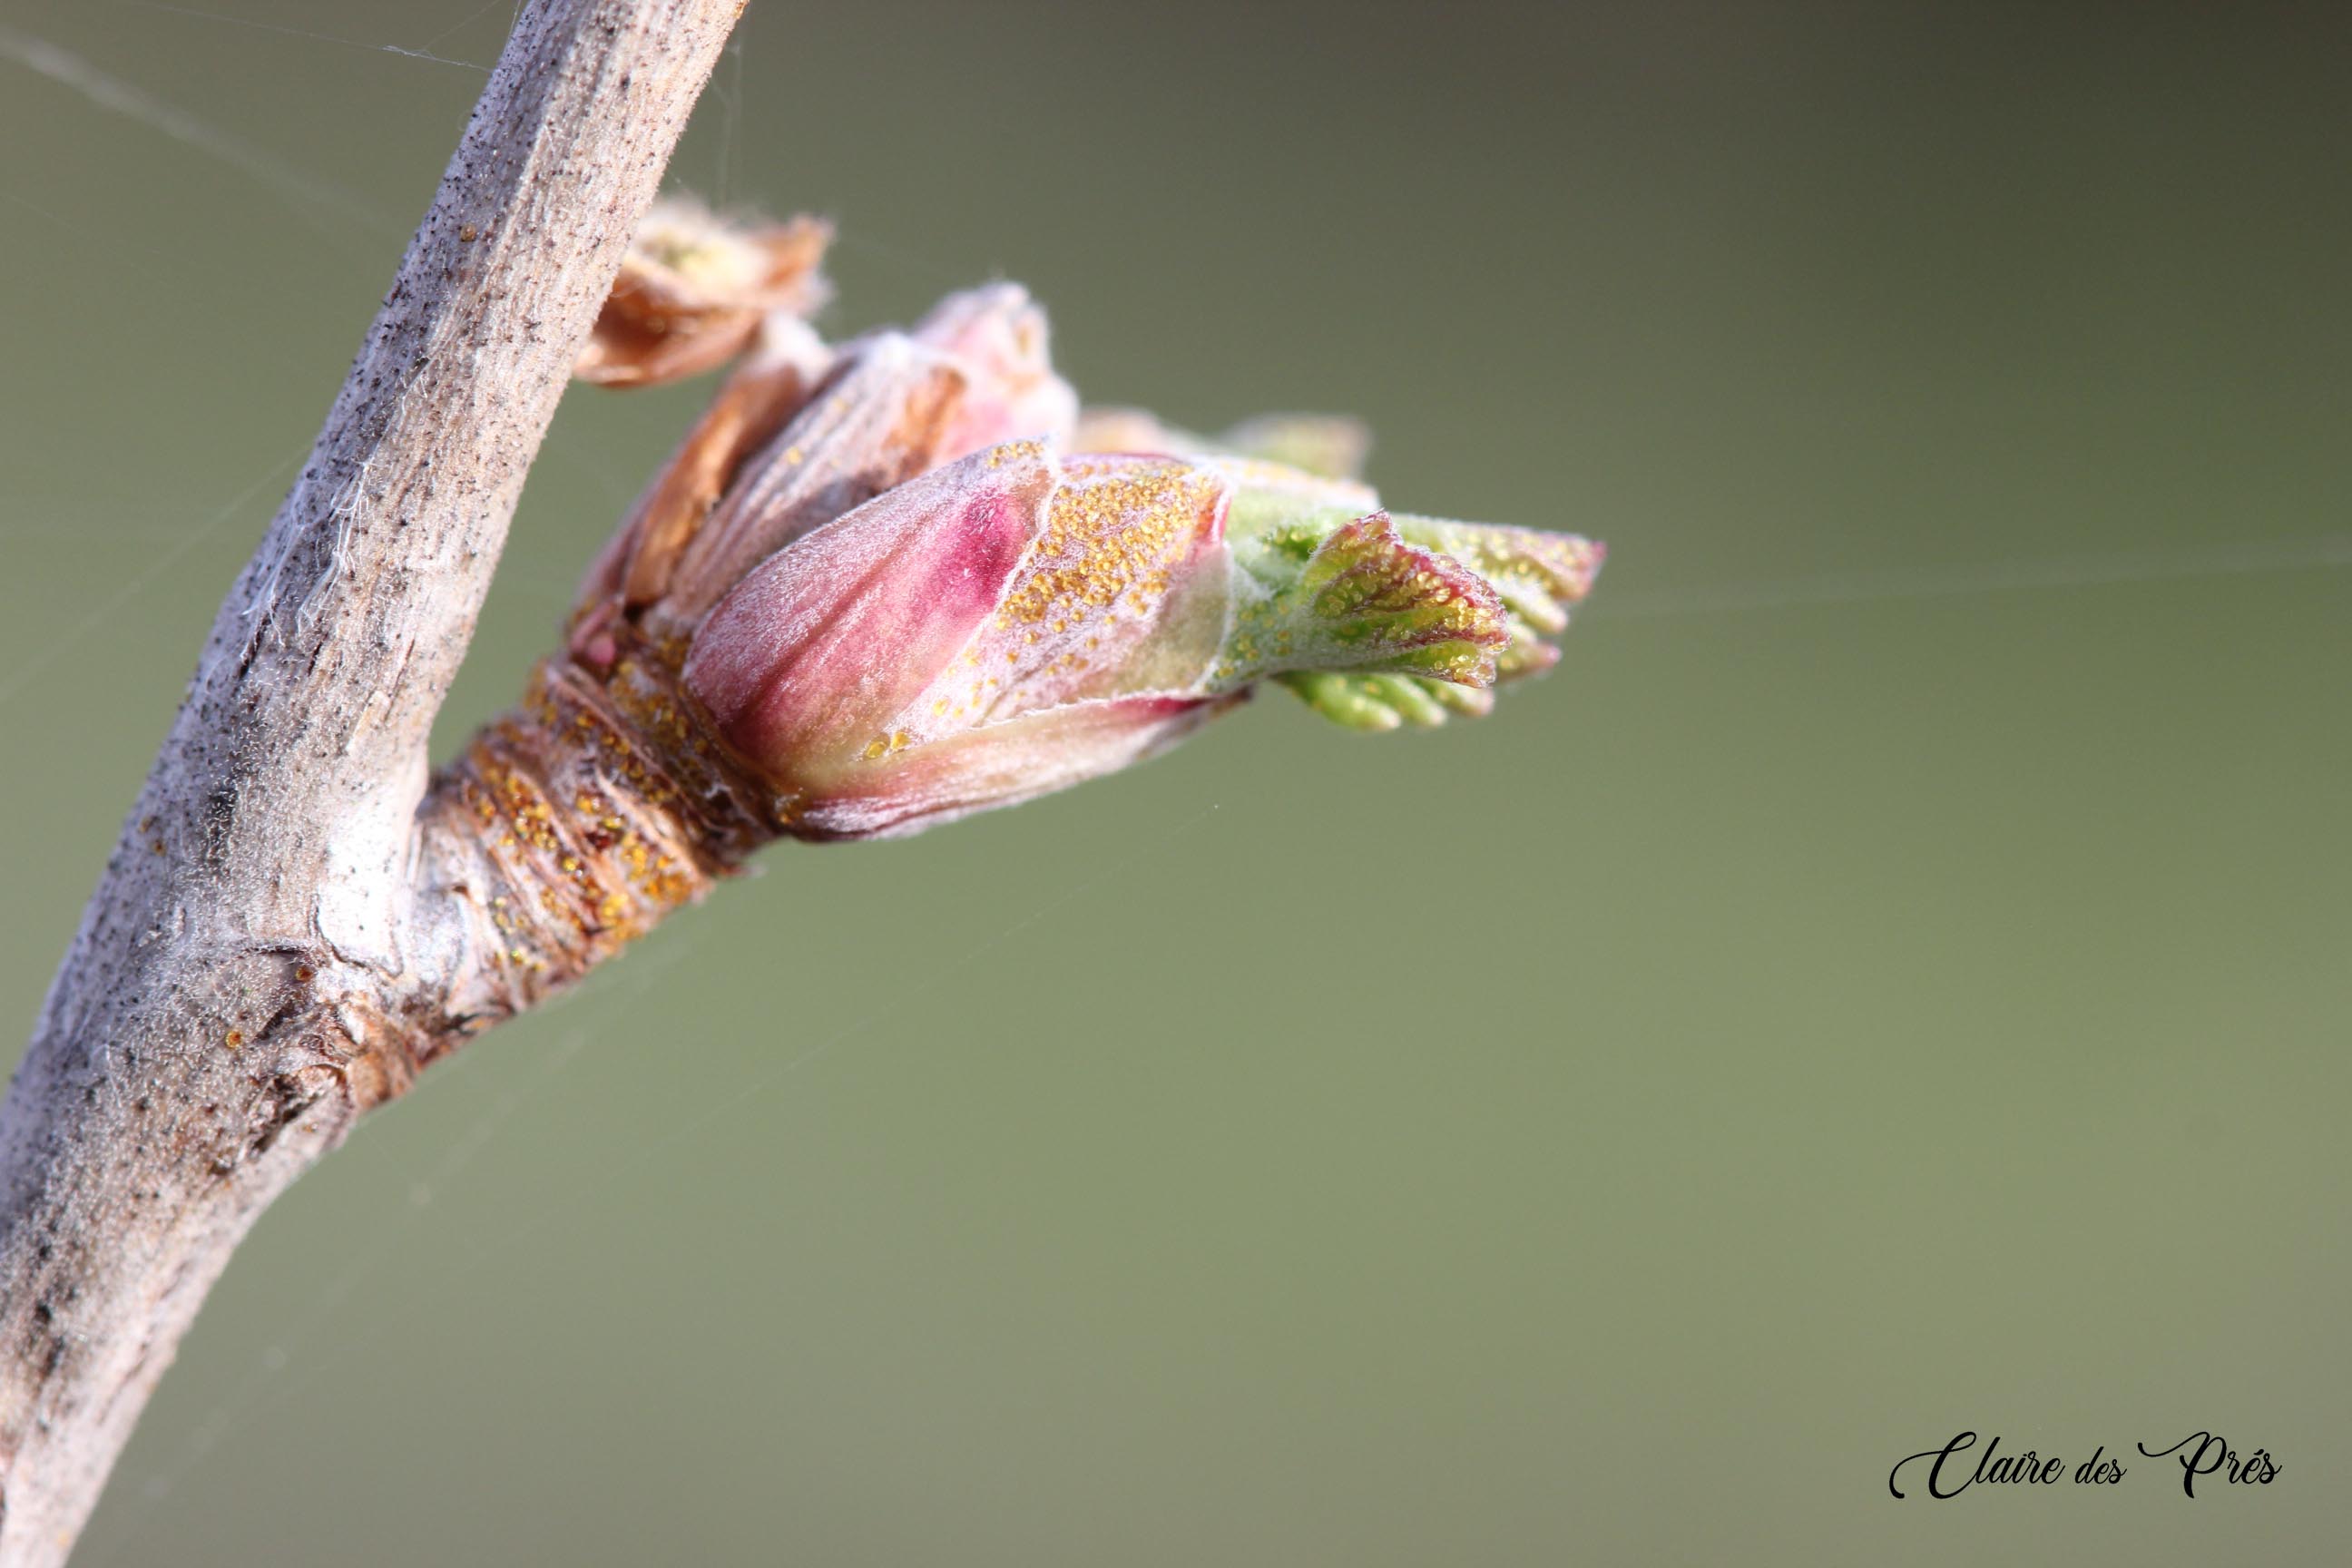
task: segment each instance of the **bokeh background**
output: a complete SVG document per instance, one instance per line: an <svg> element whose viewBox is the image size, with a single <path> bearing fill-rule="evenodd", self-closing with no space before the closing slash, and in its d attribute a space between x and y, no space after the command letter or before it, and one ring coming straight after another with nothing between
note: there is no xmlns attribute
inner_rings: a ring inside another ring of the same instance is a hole
<svg viewBox="0 0 2352 1568"><path fill-rule="evenodd" d="M1275 694L1160 763L1075 794L898 844L786 850L559 1005L441 1067L270 1213L222 1284L130 1448L77 1562L972 1564L2341 1563L2352 1538L2347 1233L2352 733L2348 13L2315 6L1078 5L756 0L674 171L717 198L838 218L836 329L908 319L945 289L1002 274L1036 289L1080 387L1206 427L1265 408L1353 409L1379 430L1375 478L1401 506L1595 532L1615 552L1558 676L1442 734L1361 739ZM9 849L0 994L21 1038L225 591L304 450L504 35L500 2L0 3L0 697ZM588 554L698 406L704 387L569 399L528 490L444 743L514 696ZM2126 1453L2126 1483L1894 1503L1889 1467L1968 1427L2068 1460ZM2186 1500L2153 1447L2206 1427L2284 1461L2278 1482ZM112 103L25 66L29 39L77 59Z"/></svg>

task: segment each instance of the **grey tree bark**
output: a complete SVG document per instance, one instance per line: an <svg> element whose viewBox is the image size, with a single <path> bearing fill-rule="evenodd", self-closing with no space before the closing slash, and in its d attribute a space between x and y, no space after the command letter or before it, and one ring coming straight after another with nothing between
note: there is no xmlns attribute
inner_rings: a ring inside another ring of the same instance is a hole
<svg viewBox="0 0 2352 1568"><path fill-rule="evenodd" d="M178 715L62 963L0 1115L0 1568L62 1562L146 1399L211 1284L263 1207L353 1124L484 1020L465 994L480 968L479 923L451 909L446 879L426 875L416 813L427 782L426 734L467 646L524 479L628 242L744 0L534 0L523 12L299 480L220 610Z"/></svg>

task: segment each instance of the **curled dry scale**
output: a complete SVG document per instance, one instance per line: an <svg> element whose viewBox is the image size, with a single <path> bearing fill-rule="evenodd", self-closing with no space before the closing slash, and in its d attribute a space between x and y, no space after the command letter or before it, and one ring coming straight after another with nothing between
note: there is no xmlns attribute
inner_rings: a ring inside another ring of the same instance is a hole
<svg viewBox="0 0 2352 1568"><path fill-rule="evenodd" d="M488 291L502 256L467 251L513 232L520 199L593 201L598 136L634 138L641 162L611 180L610 207L645 219L610 233L583 220L565 288L540 283L538 334L569 333L507 374L551 407L564 368L606 386L649 385L730 366L713 399L587 573L558 648L531 671L521 700L425 785L413 770L446 668L400 712L415 655L371 665L363 609L333 602L353 574L374 572L379 598L426 595L432 532L355 550L349 532L371 508L447 505L435 482L400 500L367 487L400 458L394 419L362 433L375 454L335 450L381 395L365 352L310 468L223 616L246 666L290 647L349 671L359 700L283 724L352 772L352 799L293 803L334 818L296 847L306 899L237 906L239 814L255 799L247 731L281 723L276 686L240 709L206 699L238 688L210 657L65 970L8 1104L0 1563L60 1559L186 1320L251 1216L367 1108L396 1096L430 1060L575 979L780 837L837 841L908 833L1062 788L1149 758L1268 685L1341 724L1371 731L1487 712L1496 686L1543 671L1602 553L1580 537L1391 511L1357 474L1367 441L1347 419L1264 416L1202 438L1129 410L1087 407L1050 364L1045 313L1010 283L950 296L916 325L828 342L814 331L826 225L730 223L685 200L645 204L733 7L605 3L528 10L467 138L475 145L499 93L540 96L530 150L578 162L572 184L523 166L490 191L463 147L370 345L388 349L418 258L454 245ZM192 722L222 742L229 783L173 817ZM124 942L170 962L112 962L137 1004L97 1008L77 974ZM125 930L115 881L125 859L153 858L141 930ZM659 100L625 108L562 93L620 70ZM458 497L493 555L512 494ZM440 462L467 403L509 388L444 388ZM400 718L404 754L374 761L361 742ZM302 510L330 468L344 479L331 505ZM434 650L453 667L471 602ZM308 565L315 581L289 604L279 579ZM517 439L512 489L545 423ZM445 300L426 341L466 321Z"/></svg>

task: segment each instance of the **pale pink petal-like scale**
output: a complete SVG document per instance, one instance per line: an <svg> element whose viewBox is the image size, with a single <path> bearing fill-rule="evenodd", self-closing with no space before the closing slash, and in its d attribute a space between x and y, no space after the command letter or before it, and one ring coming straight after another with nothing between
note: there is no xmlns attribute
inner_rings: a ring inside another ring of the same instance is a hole
<svg viewBox="0 0 2352 1568"><path fill-rule="evenodd" d="M1041 446L1024 443L998 447L908 481L826 524L768 558L719 602L697 635L684 671L688 687L713 713L730 742L791 789L809 787L893 738L883 727L950 661L993 611L1031 537L1055 476L1051 458Z"/></svg>

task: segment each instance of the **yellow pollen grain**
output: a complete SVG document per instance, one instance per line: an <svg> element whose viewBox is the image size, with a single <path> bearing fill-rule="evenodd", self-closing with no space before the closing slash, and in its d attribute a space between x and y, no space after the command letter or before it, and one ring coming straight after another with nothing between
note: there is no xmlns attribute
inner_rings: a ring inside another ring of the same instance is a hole
<svg viewBox="0 0 2352 1568"><path fill-rule="evenodd" d="M1073 461L1065 465L1066 482L1054 492L1031 567L1008 594L1001 610L1009 624L1048 625L1060 632L1074 621L1102 616L1124 595L1146 608L1145 595L1164 594L1172 570L1190 552L1202 515L1215 497L1215 480L1181 462L1108 466Z"/></svg>

